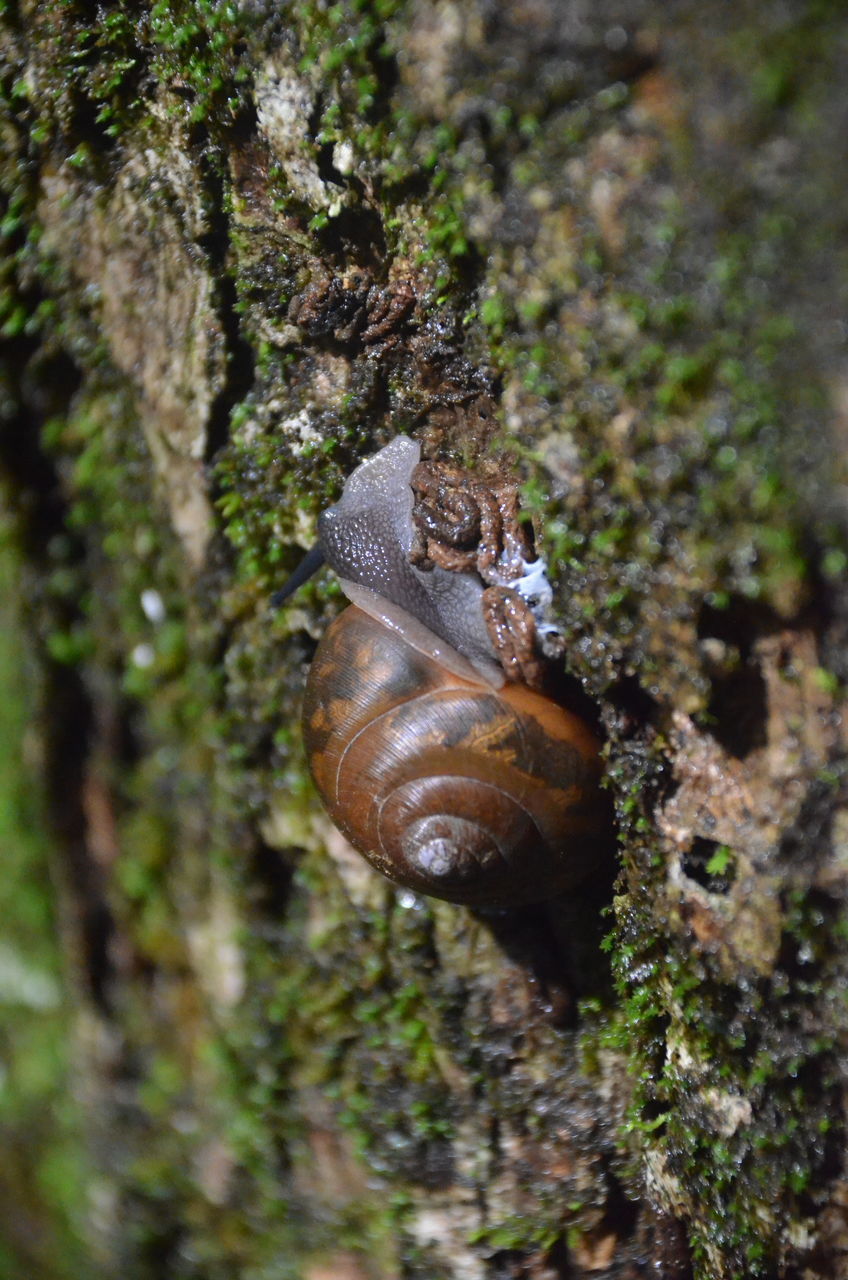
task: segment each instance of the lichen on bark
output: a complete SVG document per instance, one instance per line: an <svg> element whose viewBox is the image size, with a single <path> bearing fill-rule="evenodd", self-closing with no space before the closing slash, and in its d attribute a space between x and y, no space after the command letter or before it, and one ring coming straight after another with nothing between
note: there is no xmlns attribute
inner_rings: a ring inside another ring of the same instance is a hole
<svg viewBox="0 0 848 1280"><path fill-rule="evenodd" d="M116 1274L393 1277L830 1276L844 1271L845 830L844 657L844 301L845 18L838 3L704 5L540 0L529 5L383 0L360 4L140 3L101 9L79 2L7 5L2 17L3 390L0 452L32 577L32 624L54 702L42 708L58 856L75 911L76 1002L101 1180L96 1218L103 1268ZM418 435L428 453L469 464L493 454L514 467L554 577L570 675L598 708L619 822L621 875L537 910L499 917L397 896L362 864L315 806L296 726L306 664L339 596L321 580L275 616L267 598L315 535L315 518L355 463L400 430ZM68 707L83 717L69 761Z"/></svg>

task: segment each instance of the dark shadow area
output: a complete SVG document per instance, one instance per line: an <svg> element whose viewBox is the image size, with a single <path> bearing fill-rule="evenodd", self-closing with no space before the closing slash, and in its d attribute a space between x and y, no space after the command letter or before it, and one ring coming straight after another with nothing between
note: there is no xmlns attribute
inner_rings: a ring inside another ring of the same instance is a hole
<svg viewBox="0 0 848 1280"><path fill-rule="evenodd" d="M549 900L513 909L475 909L473 914L484 923L507 956L527 972L535 988L537 1002L546 1017L557 1027L566 1028L576 1025L578 1001L593 997L606 1001L612 998L613 990L608 957L601 945L610 927L604 912L610 903L616 873L615 842L612 824L608 847L599 851L598 862L582 885Z"/></svg>
<svg viewBox="0 0 848 1280"><path fill-rule="evenodd" d="M768 610L749 601L734 596L723 610L704 604L698 622L698 637L704 646L706 666L711 678L712 692L708 705L705 726L723 749L740 759L766 744L767 702L765 681L752 649L757 639L775 632L785 625Z"/></svg>
<svg viewBox="0 0 848 1280"><path fill-rule="evenodd" d="M609 686L605 693L605 707L607 707L606 726L610 732L614 727L617 738L631 739L639 736L647 727L657 723L659 716L659 706L656 700L647 692L634 674L620 678Z"/></svg>
<svg viewBox="0 0 848 1280"><path fill-rule="evenodd" d="M105 895L104 876L89 847L84 798L94 724L91 700L77 666L50 658L43 639L52 632L69 633L84 620L77 598L65 593L58 597L46 593L28 601L28 622L40 652L43 680L39 725L42 738L48 819L59 849L59 864L72 905L71 927L80 947L80 969L90 997L104 1015L110 1012L109 990L113 973L110 950L114 922ZM50 418L64 413L79 384L79 373L69 355L60 351L41 358L33 343L24 340L10 343L6 353L7 369L19 369L15 413L7 416L0 430L0 464L26 560L38 567L38 583L46 584L59 554L63 569L82 568L85 549L68 527L66 506L59 477L41 443L43 427ZM122 751L133 752L130 725L119 737Z"/></svg>
<svg viewBox="0 0 848 1280"><path fill-rule="evenodd" d="M295 866L302 852L299 848L282 851L271 847L257 838L250 855L249 873L246 878L250 888L250 900L253 911L273 924L280 924L284 919L289 903Z"/></svg>
<svg viewBox="0 0 848 1280"><path fill-rule="evenodd" d="M690 847L681 859L682 869L687 876L710 892L723 894L728 892L735 878L736 872L736 860L730 849L716 841L701 837L695 837Z"/></svg>

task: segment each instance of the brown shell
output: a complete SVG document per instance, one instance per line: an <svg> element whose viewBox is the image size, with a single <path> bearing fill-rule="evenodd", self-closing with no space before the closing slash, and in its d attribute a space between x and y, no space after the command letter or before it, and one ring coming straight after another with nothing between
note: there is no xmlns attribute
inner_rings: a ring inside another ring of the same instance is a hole
<svg viewBox="0 0 848 1280"><path fill-rule="evenodd" d="M598 740L582 720L543 696L516 684L497 691L453 675L353 606L336 619L322 639L311 668L304 706L304 737L314 779L332 819L356 848L392 881L419 892L472 905L510 905L543 899L579 881L590 871L605 847L608 828L607 807L599 786L601 771Z"/></svg>

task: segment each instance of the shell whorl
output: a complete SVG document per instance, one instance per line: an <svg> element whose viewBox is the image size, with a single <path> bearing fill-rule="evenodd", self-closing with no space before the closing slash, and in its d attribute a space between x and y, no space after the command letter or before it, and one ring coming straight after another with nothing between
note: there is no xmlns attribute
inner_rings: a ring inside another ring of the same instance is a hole
<svg viewBox="0 0 848 1280"><path fill-rule="evenodd" d="M336 619L324 636L313 661L304 706L304 734L314 777L331 817L355 847L392 880L413 890L467 904L505 905L540 899L582 879L597 856L603 808L598 790L600 767L597 741L582 719L520 685L497 691L450 673L353 606Z"/></svg>

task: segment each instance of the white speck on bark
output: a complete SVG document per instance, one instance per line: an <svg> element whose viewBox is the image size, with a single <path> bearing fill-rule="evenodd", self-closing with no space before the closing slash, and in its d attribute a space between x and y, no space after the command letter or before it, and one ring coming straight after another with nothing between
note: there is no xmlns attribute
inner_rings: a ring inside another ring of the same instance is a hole
<svg viewBox="0 0 848 1280"><path fill-rule="evenodd" d="M321 178L316 160L314 143L309 134L309 122L313 107L313 94L310 84L277 58L266 63L256 82L255 99L259 127L279 161L294 194L315 210L324 210L333 217L344 204L344 194L335 186L328 186Z"/></svg>

